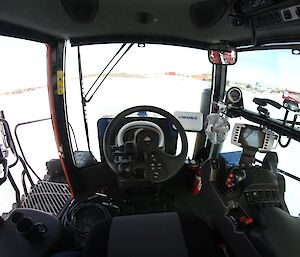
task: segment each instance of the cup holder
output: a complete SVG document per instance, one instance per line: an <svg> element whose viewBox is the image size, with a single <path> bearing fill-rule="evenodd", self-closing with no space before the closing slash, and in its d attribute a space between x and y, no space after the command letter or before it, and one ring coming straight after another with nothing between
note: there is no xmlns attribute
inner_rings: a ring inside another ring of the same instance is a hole
<svg viewBox="0 0 300 257"><path fill-rule="evenodd" d="M23 213L17 211L15 212L11 215L11 221L16 224L17 222L18 224L18 222L22 217L23 219L24 214L23 216Z"/></svg>
<svg viewBox="0 0 300 257"><path fill-rule="evenodd" d="M30 232L33 228L34 225L32 220L30 218L26 217L25 218L21 218L17 223L17 231L22 234Z"/></svg>
<svg viewBox="0 0 300 257"><path fill-rule="evenodd" d="M39 228L42 225L40 224L34 224L31 218L27 217L23 217L17 222L17 226L16 228L19 234L32 243L36 243L42 240L43 236L43 231L42 234Z"/></svg>

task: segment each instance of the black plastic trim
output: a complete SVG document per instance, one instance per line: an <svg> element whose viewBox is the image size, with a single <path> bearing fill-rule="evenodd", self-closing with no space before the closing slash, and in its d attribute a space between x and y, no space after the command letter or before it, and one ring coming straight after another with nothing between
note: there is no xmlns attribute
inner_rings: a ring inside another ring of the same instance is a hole
<svg viewBox="0 0 300 257"><path fill-rule="evenodd" d="M0 22L0 35L12 37L14 37L22 39L30 40L42 43L52 43L57 42L60 40L64 40L61 38L55 37L48 34L36 31L20 26L1 21Z"/></svg>
<svg viewBox="0 0 300 257"><path fill-rule="evenodd" d="M168 44L172 45L179 46L191 47L201 49L208 49L210 44L193 40L191 40L184 38L160 36L155 36L151 37L147 36L123 35L108 35L106 36L99 36L80 38L70 38L70 42L72 46L77 46L90 44L107 43L144 43L162 44L166 45Z"/></svg>

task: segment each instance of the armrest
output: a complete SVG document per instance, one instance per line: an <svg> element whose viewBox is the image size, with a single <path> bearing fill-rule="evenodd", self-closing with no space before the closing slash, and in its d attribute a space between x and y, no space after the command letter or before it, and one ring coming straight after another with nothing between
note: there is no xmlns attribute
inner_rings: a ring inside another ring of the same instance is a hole
<svg viewBox="0 0 300 257"><path fill-rule="evenodd" d="M300 219L292 216L288 213L279 208L273 207L262 209L257 218L257 227L250 231L248 235L250 239L255 246L260 252L263 256L278 257L295 257L299 256L300 248L299 240L300 236Z"/></svg>

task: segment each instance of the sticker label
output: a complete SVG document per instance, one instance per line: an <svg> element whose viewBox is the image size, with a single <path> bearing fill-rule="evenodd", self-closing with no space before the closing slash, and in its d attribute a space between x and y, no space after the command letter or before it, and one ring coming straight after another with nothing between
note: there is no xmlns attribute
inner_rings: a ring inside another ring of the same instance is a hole
<svg viewBox="0 0 300 257"><path fill-rule="evenodd" d="M176 111L174 114L174 115L179 121L182 125L185 130L187 131L191 131L198 132L202 130L203 126L203 114L200 112L184 112Z"/></svg>
<svg viewBox="0 0 300 257"><path fill-rule="evenodd" d="M62 70L58 70L57 73L57 94L59 95L63 95L64 93L64 74Z"/></svg>

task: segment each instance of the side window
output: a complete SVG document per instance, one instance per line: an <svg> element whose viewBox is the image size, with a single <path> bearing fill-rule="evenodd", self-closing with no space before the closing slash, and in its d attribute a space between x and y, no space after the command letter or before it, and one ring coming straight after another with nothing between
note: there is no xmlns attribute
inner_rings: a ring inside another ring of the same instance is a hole
<svg viewBox="0 0 300 257"><path fill-rule="evenodd" d="M46 172L45 162L58 157L54 139L50 115L47 86L46 47L44 44L14 38L4 37L0 37L0 69L1 73L0 80L0 111L3 111L6 120L8 121L18 153L21 154L14 132L16 126L17 137L25 157L29 165L37 174L42 180ZM0 186L0 213L10 211L15 200L15 193L9 181L8 179ZM21 174L23 168L19 161L15 166L10 168L10 172L16 183L21 194L23 194L23 189L21 181ZM11 151L8 148L8 165L13 164L16 159ZM3 150L5 145L0 135L0 143ZM33 181L36 182L37 178L31 173ZM42 119L42 121L37 122L35 121ZM29 183L26 187L30 188Z"/></svg>
<svg viewBox="0 0 300 257"><path fill-rule="evenodd" d="M226 90L233 86L239 87L243 92L244 108L256 112L258 107L253 101L254 97L271 99L283 105L285 97L283 93L287 91L292 92L300 93L300 82L297 76L300 62L300 55L293 55L291 50L284 50L266 50L245 52L239 53L237 64L228 67L227 85ZM300 144L296 141L292 140L286 148L282 148L279 143L275 144L273 151L277 152L279 160L278 168L290 173L300 178L299 160ZM290 178L285 175L286 185L286 201L291 214L298 216L300 212L300 203L298 199L300 186L299 182ZM284 107L279 110L268 105L267 107L272 118L283 120L285 113ZM241 150L241 148L235 146L230 143L231 133L226 140L222 151L225 152ZM237 118L231 120L231 128L236 123L244 123L251 124L249 121ZM292 120L294 115L298 115L300 111L291 111L288 119ZM287 142L288 138L282 137L282 143ZM299 102L293 100L293 104L297 106Z"/></svg>

